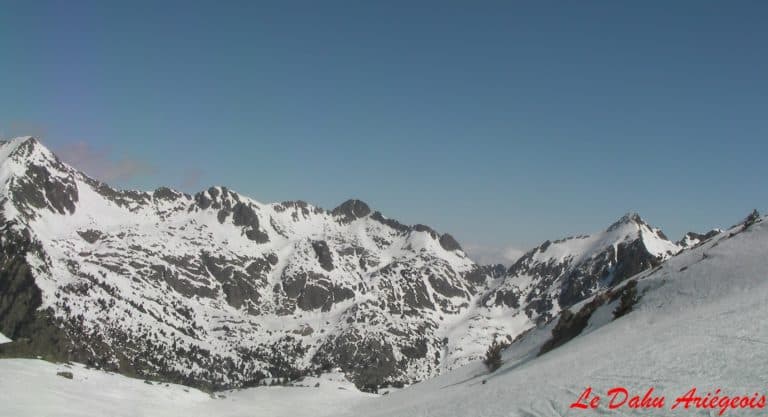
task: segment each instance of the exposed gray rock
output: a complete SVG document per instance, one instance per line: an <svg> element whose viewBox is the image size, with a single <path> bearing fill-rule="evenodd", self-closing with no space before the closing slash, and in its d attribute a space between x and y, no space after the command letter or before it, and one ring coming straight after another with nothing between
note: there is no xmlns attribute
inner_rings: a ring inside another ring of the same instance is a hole
<svg viewBox="0 0 768 417"><path fill-rule="evenodd" d="M449 251L462 250L462 249L458 242L449 234L445 232L440 238L439 243L444 249Z"/></svg>
<svg viewBox="0 0 768 417"><path fill-rule="evenodd" d="M254 304L258 303L260 296L258 289L266 285L266 276L261 274L257 270L259 266L252 268L256 273L249 275L240 270L243 266L243 262L239 260L235 260L220 258L215 258L204 252L201 256L202 262L210 273L221 285L226 299L229 304L236 308L240 308L247 302Z"/></svg>
<svg viewBox="0 0 768 417"><path fill-rule="evenodd" d="M471 270L466 273L464 277L468 282L472 284L472 288L484 286L489 280L500 278L506 275L506 267L501 264L496 264L492 265L477 265Z"/></svg>
<svg viewBox="0 0 768 417"><path fill-rule="evenodd" d="M469 298L469 295L465 292L461 286L455 285L449 281L447 277L431 274L433 275L429 275L428 280L433 289L440 294L446 297L460 297Z"/></svg>
<svg viewBox="0 0 768 417"><path fill-rule="evenodd" d="M77 232L83 239L89 243L93 244L94 243L101 239L103 235L100 231L92 229L87 229L89 230L79 231Z"/></svg>
<svg viewBox="0 0 768 417"><path fill-rule="evenodd" d="M259 229L259 220L257 214L251 206L241 202L237 202L232 208L233 214L233 224L236 226L244 226L246 237L251 240L261 243L264 243L270 241L268 235Z"/></svg>
<svg viewBox="0 0 768 417"><path fill-rule="evenodd" d="M27 175L17 183L12 185L15 200L19 206L42 209L46 208L61 214L70 214L75 212L75 203L79 200L78 191L73 178L62 179L57 177L53 177L45 167L34 165L29 165L27 171ZM31 211L25 210L27 215L31 215Z"/></svg>
<svg viewBox="0 0 768 417"><path fill-rule="evenodd" d="M689 242L694 242L693 246L697 246L704 242L705 242L722 232L718 229L714 229L706 233L702 234L691 232L687 232L683 238L677 242L677 245L686 248L689 246Z"/></svg>
<svg viewBox="0 0 768 417"><path fill-rule="evenodd" d="M336 364L355 381L357 386L361 388L377 387L387 382L391 382L402 376L402 371L396 359L392 345L383 340L375 338L363 338L355 333L351 332L344 334L321 346L317 357L329 358L331 362Z"/></svg>
<svg viewBox="0 0 768 417"><path fill-rule="evenodd" d="M161 200L174 201L184 196L183 194L167 187L161 187L156 189L153 193L153 198L156 199Z"/></svg>
<svg viewBox="0 0 768 417"><path fill-rule="evenodd" d="M560 315L558 322L552 331L552 338L545 342L538 355L542 355L566 343L580 334L587 325L590 318L596 309L602 305L607 301L608 296L602 295L595 298L580 309L577 313L573 313L569 310L564 310Z"/></svg>
<svg viewBox="0 0 768 417"><path fill-rule="evenodd" d="M319 263L322 268L327 271L331 271L334 269L333 260L327 242L320 240L322 241L313 241L312 246Z"/></svg>
<svg viewBox="0 0 768 417"><path fill-rule="evenodd" d="M372 214L370 218L381 223L390 227L403 233L407 232L411 229L409 227L393 219L386 218L379 212L377 211Z"/></svg>
<svg viewBox="0 0 768 417"><path fill-rule="evenodd" d="M492 304L496 306L504 306L514 308L519 308L522 294L519 290L515 289L509 289L507 290L501 290L494 293L489 293L488 297L495 295L495 297ZM541 313L541 311L538 311L530 302L528 306L532 306L537 313ZM483 303L485 305L489 305L488 300Z"/></svg>
<svg viewBox="0 0 768 417"><path fill-rule="evenodd" d="M438 234L435 230L428 226L421 224L416 224L411 227L411 230L417 232L422 232L427 233L434 239L438 239L439 235Z"/></svg>
<svg viewBox="0 0 768 417"><path fill-rule="evenodd" d="M338 218L342 223L348 223L360 218L364 217L371 213L371 210L365 202L351 198L332 210L332 215Z"/></svg>
<svg viewBox="0 0 768 417"><path fill-rule="evenodd" d="M211 206L213 201L203 192L202 192L195 194L195 201L199 208L203 209L203 210L207 209Z"/></svg>
<svg viewBox="0 0 768 417"><path fill-rule="evenodd" d="M760 213L755 209L747 216L743 222L743 230L747 229L752 225L760 220Z"/></svg>
<svg viewBox="0 0 768 417"><path fill-rule="evenodd" d="M640 272L661 265L662 259L650 254L643 243L642 238L630 243L622 243L617 246L617 251L616 258L618 260L613 272L613 278L610 285L614 286L622 282L628 278Z"/></svg>

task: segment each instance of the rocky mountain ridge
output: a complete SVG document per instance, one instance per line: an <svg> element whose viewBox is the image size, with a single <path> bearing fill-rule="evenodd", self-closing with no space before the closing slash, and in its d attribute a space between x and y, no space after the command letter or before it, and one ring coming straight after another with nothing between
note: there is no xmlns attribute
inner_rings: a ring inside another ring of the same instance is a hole
<svg viewBox="0 0 768 417"><path fill-rule="evenodd" d="M165 187L149 192L115 190L63 163L34 138L17 138L0 144L0 266L0 332L15 340L0 347L1 355L41 355L60 360L74 360L133 375L213 388L251 385L267 377L290 377L340 366L361 388L420 381L480 357L492 338L512 339L526 330L547 321L563 309L644 269L651 268L683 249L634 214L627 215L601 233L546 242L522 256L510 269L474 264L454 238L423 225L404 225L373 210L363 201L350 200L329 211L301 201L263 204L223 187L213 187L191 196Z"/></svg>

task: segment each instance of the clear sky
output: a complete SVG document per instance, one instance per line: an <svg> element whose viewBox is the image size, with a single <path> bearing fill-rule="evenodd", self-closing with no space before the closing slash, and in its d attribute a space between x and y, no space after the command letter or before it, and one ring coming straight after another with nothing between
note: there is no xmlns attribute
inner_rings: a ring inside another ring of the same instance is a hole
<svg viewBox="0 0 768 417"><path fill-rule="evenodd" d="M213 185L227 185L262 202L302 199L329 209L350 197L361 198L386 215L408 223L424 223L453 234L467 246L481 248L525 248L549 238L600 230L627 211L636 211L677 239L684 231L731 225L753 208L768 209L768 1L516 2L393 1L185 2L3 2L0 20L0 136L34 135L87 172L123 187L147 189L166 184L191 192Z"/></svg>

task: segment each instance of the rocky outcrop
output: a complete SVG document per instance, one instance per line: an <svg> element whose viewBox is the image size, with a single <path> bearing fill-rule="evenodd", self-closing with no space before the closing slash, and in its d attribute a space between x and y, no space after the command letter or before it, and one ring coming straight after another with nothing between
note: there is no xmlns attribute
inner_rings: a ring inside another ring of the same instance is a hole
<svg viewBox="0 0 768 417"><path fill-rule="evenodd" d="M267 283L267 278L263 272L269 268L269 263L262 259L257 259L249 263L245 260L235 259L216 258L205 252L201 254L202 263L208 271L220 284L226 300L231 306L238 309L247 304L251 309L255 309L259 302L260 294L259 289L265 287Z"/></svg>
<svg viewBox="0 0 768 417"><path fill-rule="evenodd" d="M323 269L327 271L331 271L334 269L333 260L329 247L325 241L320 240L312 242L312 247L314 251L320 265Z"/></svg>
<svg viewBox="0 0 768 417"><path fill-rule="evenodd" d="M350 199L333 209L331 213L335 218L336 216L341 223L348 223L366 216L370 214L371 210L365 202L354 199Z"/></svg>
<svg viewBox="0 0 768 417"><path fill-rule="evenodd" d="M696 247L721 233L722 231L719 229L714 229L706 233L702 234L691 232L687 232L683 238L677 242L678 246L686 249Z"/></svg>
<svg viewBox="0 0 768 417"><path fill-rule="evenodd" d="M614 319L621 317L629 312L639 299L637 292L637 281L631 280L620 288L607 290L596 294L574 314L569 308L562 311L555 326L552 330L552 337L543 344L538 355L542 355L565 344L582 333L589 323L590 319L597 309L606 304L612 303L618 300L619 304L613 312Z"/></svg>
<svg viewBox="0 0 768 417"><path fill-rule="evenodd" d="M35 282L31 267L25 258L28 253L41 254L41 248L38 243L34 242L28 233L15 231L15 222L4 222L2 229L3 239L0 240L0 332L11 338L12 342L0 345L0 357L42 357L49 360L64 361L73 360L85 363L94 363L96 356L92 350L82 347L72 335L77 329L55 317L51 310L39 310L42 304L42 292ZM101 346L99 343L92 346Z"/></svg>
<svg viewBox="0 0 768 417"><path fill-rule="evenodd" d="M451 235L446 233L441 236L439 240L440 245L446 250L451 251L462 250L459 244Z"/></svg>
<svg viewBox="0 0 768 417"><path fill-rule="evenodd" d="M30 250L32 244L29 240L29 236L21 236L11 231L12 225L6 224L3 233L4 238L0 243L0 332L14 339L32 336L29 332L32 324L37 318L36 311L42 304L42 298L41 291L35 284L31 269L25 258L26 253Z"/></svg>

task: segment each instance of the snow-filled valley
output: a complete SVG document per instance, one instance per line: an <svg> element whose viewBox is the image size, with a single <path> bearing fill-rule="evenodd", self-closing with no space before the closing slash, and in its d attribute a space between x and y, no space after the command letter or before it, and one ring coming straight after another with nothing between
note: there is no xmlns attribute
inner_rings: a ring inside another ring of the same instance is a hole
<svg viewBox="0 0 768 417"><path fill-rule="evenodd" d="M670 409L675 399L696 386L701 395L720 389L719 396L742 396L765 395L768 387L768 327L763 323L768 312L768 222L759 217L746 225L737 225L630 279L636 282L638 300L629 313L615 318L619 300L604 299L588 316L588 322L577 337L540 356L541 346L550 339L558 317L524 334L504 351L502 367L490 375L483 364L476 361L384 396L361 393L338 373L308 378L295 384L303 387L260 387L209 394L177 385L153 384L76 365L55 364L33 359L0 359L0 414L19 416L69 415L100 416L105 415L158 416L172 415L272 416L324 415L343 416L477 416L680 415L718 416L719 409ZM661 410L607 409L607 397L595 411L568 409L588 386L603 397L608 389L623 386L632 394L642 395L650 388L666 399ZM765 415L765 410L728 409L722 415ZM569 308L575 313L602 296L601 291ZM56 372L71 371L73 379L56 376Z"/></svg>

